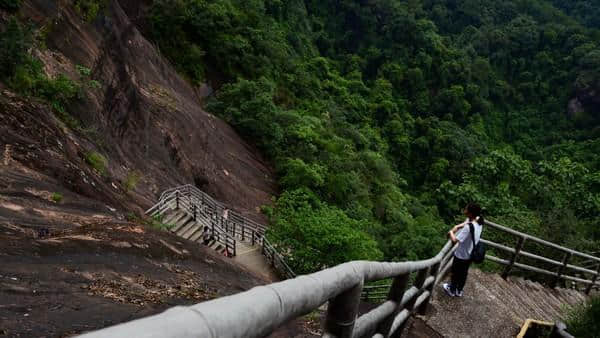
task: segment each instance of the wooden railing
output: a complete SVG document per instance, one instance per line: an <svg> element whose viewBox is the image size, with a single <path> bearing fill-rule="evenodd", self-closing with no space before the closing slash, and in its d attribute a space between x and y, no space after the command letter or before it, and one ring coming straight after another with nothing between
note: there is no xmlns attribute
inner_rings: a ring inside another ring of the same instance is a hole
<svg viewBox="0 0 600 338"><path fill-rule="evenodd" d="M399 336L412 312L425 313L434 290L433 286L449 265L453 247L449 241L437 255L427 260L397 263L385 262L353 261L311 274L268 285L256 287L248 291L187 307L175 307L160 314L90 333L83 337L124 337L138 336L142 333L146 337L264 337L286 322L317 309L328 301L327 312L323 328L325 337L380 337ZM358 317L358 308L364 283L392 278L393 282L384 302L369 312Z"/></svg>

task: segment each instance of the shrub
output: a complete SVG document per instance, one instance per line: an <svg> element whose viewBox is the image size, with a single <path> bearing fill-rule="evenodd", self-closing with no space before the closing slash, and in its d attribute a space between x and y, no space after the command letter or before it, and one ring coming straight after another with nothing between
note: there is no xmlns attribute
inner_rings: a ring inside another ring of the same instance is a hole
<svg viewBox="0 0 600 338"><path fill-rule="evenodd" d="M271 214L272 224L267 235L286 257L291 268L297 273L309 273L349 261L354 260L380 260L383 256L376 243L364 230L369 226L363 222L349 218L344 212L337 208L328 206L320 201L316 195L306 189L300 189L283 193L277 203L276 210Z"/></svg>
<svg viewBox="0 0 600 338"><path fill-rule="evenodd" d="M21 2L21 0L0 0L0 8L12 12L16 11L20 8Z"/></svg>
<svg viewBox="0 0 600 338"><path fill-rule="evenodd" d="M83 17L85 21L90 22L94 21L97 16L99 12L105 5L104 1L90 0L76 0L75 3L75 10Z"/></svg>
<svg viewBox="0 0 600 338"><path fill-rule="evenodd" d="M108 162L106 158L102 155L96 152L91 151L93 152L90 152L86 153L85 157L85 161L93 168L101 174L104 175L106 172L106 170Z"/></svg>
<svg viewBox="0 0 600 338"><path fill-rule="evenodd" d="M126 191L129 191L134 190L141 177L141 174L137 171L130 171L127 176L127 178L125 184Z"/></svg>
<svg viewBox="0 0 600 338"><path fill-rule="evenodd" d="M4 30L0 32L0 79L7 79L14 75L18 67L28 56L27 50L32 46L31 34L30 30L19 23L19 22L14 16L10 18Z"/></svg>
<svg viewBox="0 0 600 338"><path fill-rule="evenodd" d="M567 317L567 331L572 335L576 337L600 337L600 321L598 320L600 317L600 296L596 295L587 302L573 308Z"/></svg>
<svg viewBox="0 0 600 338"><path fill-rule="evenodd" d="M57 203L60 203L62 201L63 197L64 196L60 193L59 193L56 192L51 195L52 202L53 201Z"/></svg>

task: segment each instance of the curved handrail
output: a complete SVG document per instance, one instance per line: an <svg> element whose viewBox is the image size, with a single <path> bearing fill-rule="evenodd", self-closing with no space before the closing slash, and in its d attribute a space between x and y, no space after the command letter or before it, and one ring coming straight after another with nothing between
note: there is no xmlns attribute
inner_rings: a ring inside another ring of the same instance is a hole
<svg viewBox="0 0 600 338"><path fill-rule="evenodd" d="M396 263L388 262L353 261L311 274L264 286L259 286L242 293L205 302L187 307L175 307L160 314L83 335L83 337L129 337L143 332L145 337L263 337L281 325L292 319L315 310L329 300L328 313L325 328L325 335L329 334L340 337L352 337L356 322L357 333L365 334L384 320L381 316L377 317L371 313L362 316L356 320L357 307L361 289L365 282L389 278L400 278L406 282L410 273L420 271L416 279L422 281L405 292L401 284L395 292L401 291L399 299L391 298L379 312L389 314L384 317L392 322L390 329L398 328L413 310L427 302L431 296L432 290L428 290L432 285L443 257L453 246L448 242L436 256L426 260ZM377 318L378 323L367 323L372 318ZM396 315L393 310L400 310Z"/></svg>

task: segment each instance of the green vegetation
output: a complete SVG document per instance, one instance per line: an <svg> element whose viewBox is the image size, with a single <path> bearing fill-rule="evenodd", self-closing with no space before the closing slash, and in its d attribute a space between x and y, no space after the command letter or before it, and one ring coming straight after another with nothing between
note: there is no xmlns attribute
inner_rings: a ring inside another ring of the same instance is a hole
<svg viewBox="0 0 600 338"><path fill-rule="evenodd" d="M125 186L126 191L130 191L134 189L137 185L141 177L141 173L137 171L129 171L126 179Z"/></svg>
<svg viewBox="0 0 600 338"><path fill-rule="evenodd" d="M86 22L91 23L97 17L100 10L106 6L106 1L102 0L98 1L99 0L76 0L74 3L74 7L78 14L82 16Z"/></svg>
<svg viewBox="0 0 600 338"><path fill-rule="evenodd" d="M576 337L600 337L600 323L597 318L600 318L600 296L596 296L591 298L588 302L574 308L568 316L567 327L567 331L572 335Z"/></svg>
<svg viewBox="0 0 600 338"><path fill-rule="evenodd" d="M63 197L63 195L59 193L56 192L51 195L51 200L57 203L60 203L62 201Z"/></svg>
<svg viewBox="0 0 600 338"><path fill-rule="evenodd" d="M597 17L600 5L591 1L530 0L482 1L381 0L377 1L327 0L158 0L153 3L150 21L152 38L159 43L161 50L194 84L216 75L217 82L226 81L206 108L226 120L248 139L257 144L276 166L282 193L270 215L273 225L270 235L276 244L289 249L291 263L302 272L352 259L408 259L428 257L438 252L449 224L455 222L466 201L480 201L492 219L583 251L600 247L600 117L597 105L582 104L583 108L567 114L568 101L577 93L600 91L600 34Z"/></svg>
<svg viewBox="0 0 600 338"><path fill-rule="evenodd" d="M6 83L14 90L22 95L40 98L48 102L58 117L69 127L73 129L79 128L80 122L66 112L66 107L69 101L77 97L80 91L79 85L63 75L59 75L54 79L48 78L44 72L42 63L28 53L33 46L32 33L32 28L21 24L15 17L11 17L4 29L0 31L0 80Z"/></svg>
<svg viewBox="0 0 600 338"><path fill-rule="evenodd" d="M127 221L130 222L136 223L142 225L152 227L159 230L167 230L173 226L162 222L162 216L155 216L149 219L147 218L141 218L136 215L137 214L132 213L128 213L126 216Z"/></svg>
<svg viewBox="0 0 600 338"><path fill-rule="evenodd" d="M16 11L20 8L21 2L21 0L0 0L0 9L6 10L12 12Z"/></svg>
<svg viewBox="0 0 600 338"><path fill-rule="evenodd" d="M99 153L92 151L91 152L87 152L85 155L85 161L93 168L99 173L102 175L106 174L107 167L108 163L107 159L102 155Z"/></svg>

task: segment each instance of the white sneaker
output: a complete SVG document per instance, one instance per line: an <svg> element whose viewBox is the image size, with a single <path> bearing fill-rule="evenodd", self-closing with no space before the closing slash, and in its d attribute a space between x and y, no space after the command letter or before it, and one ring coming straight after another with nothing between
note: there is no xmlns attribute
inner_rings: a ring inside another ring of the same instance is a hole
<svg viewBox="0 0 600 338"><path fill-rule="evenodd" d="M464 293L463 291L457 291L455 294L456 297L463 297Z"/></svg>
<svg viewBox="0 0 600 338"><path fill-rule="evenodd" d="M442 286L442 287L447 294L451 297L455 297L456 295L451 289L450 284L448 283L444 283Z"/></svg>

